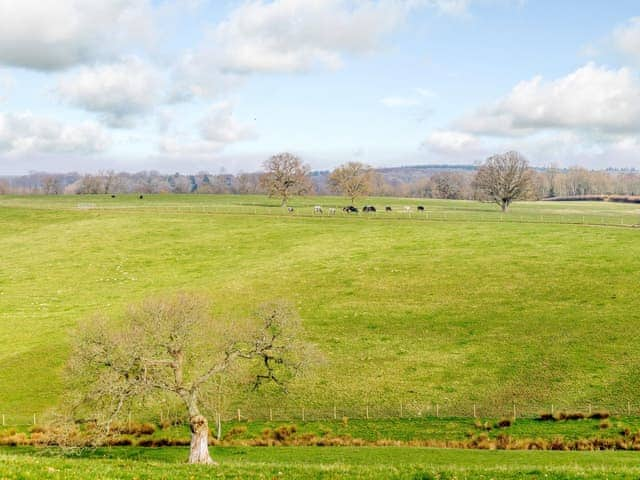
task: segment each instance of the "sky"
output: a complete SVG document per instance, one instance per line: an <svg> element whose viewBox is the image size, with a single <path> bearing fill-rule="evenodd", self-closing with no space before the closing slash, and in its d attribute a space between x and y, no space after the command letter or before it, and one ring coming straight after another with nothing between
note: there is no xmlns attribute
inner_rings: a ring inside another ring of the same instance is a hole
<svg viewBox="0 0 640 480"><path fill-rule="evenodd" d="M350 161L360 161L377 167L425 164L474 164L499 151L518 150L535 166L640 168L640 5L634 0L261 0L0 0L0 175L22 174L31 171L78 172L155 170L172 173L256 171L269 156L288 150L319 171Z"/></svg>

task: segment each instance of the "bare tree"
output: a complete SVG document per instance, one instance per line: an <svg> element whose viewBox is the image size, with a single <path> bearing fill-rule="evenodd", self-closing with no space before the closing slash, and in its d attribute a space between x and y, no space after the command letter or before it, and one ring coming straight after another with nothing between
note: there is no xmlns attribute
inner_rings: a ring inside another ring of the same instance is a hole
<svg viewBox="0 0 640 480"><path fill-rule="evenodd" d="M313 190L313 186L308 176L310 169L308 165L304 165L299 158L289 153L282 153L271 157L262 164L266 172L260 177L260 183L270 197L279 197L282 201L281 205L285 206L290 197L296 195L304 195L309 193Z"/></svg>
<svg viewBox="0 0 640 480"><path fill-rule="evenodd" d="M212 316L207 298L183 293L170 298L155 298L130 307L122 325L116 329L115 323L103 318L94 319L79 336L69 363L69 370L73 395L69 400L75 416L91 414L100 428L94 430L108 434L111 425L133 401L155 395L161 398L172 395L182 403L189 418L191 433L190 463L213 463L208 450L209 425L205 413L207 392L219 379L221 375L235 375L235 380L251 377L255 389L265 382L273 382L283 387L290 378L304 366L310 350L300 339L301 326L299 318L286 304L276 303L263 306L252 322L228 322Z"/></svg>
<svg viewBox="0 0 640 480"><path fill-rule="evenodd" d="M59 178L55 176L51 175L52 176L46 176L42 181L42 190L45 195L57 195L63 193L63 188Z"/></svg>
<svg viewBox="0 0 640 480"><path fill-rule="evenodd" d="M432 194L433 198L448 199L458 199L462 197L462 193L464 182L464 178L459 173L453 172L438 172L431 177L432 189Z"/></svg>
<svg viewBox="0 0 640 480"><path fill-rule="evenodd" d="M358 162L349 162L334 169L329 176L329 183L332 190L336 193L341 194L350 199L352 205L357 198L368 195L371 191L375 180L375 173L371 166Z"/></svg>
<svg viewBox="0 0 640 480"><path fill-rule="evenodd" d="M503 154L494 155L490 157L479 167L474 180L474 185L490 199L499 205L504 213L506 212L512 202L524 196L530 187L531 183L531 171L525 158L517 152L510 151Z"/></svg>

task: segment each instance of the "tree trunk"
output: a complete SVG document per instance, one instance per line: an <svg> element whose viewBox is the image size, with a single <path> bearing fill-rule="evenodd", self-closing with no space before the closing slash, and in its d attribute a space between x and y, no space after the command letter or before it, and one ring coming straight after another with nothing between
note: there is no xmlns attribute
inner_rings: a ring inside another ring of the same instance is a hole
<svg viewBox="0 0 640 480"><path fill-rule="evenodd" d="M202 464L217 465L210 456L208 445L209 429L207 419L201 415L190 416L191 441L190 448L190 453L188 462L191 464Z"/></svg>

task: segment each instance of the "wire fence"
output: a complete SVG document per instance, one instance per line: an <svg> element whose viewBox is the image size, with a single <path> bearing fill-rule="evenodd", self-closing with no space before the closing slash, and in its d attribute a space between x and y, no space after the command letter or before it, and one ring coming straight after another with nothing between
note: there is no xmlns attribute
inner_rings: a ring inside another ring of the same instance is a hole
<svg viewBox="0 0 640 480"><path fill-rule="evenodd" d="M395 405L366 404L345 406L337 404L320 407L294 406L279 406L257 408L241 407L209 412L210 418L219 418L225 422L317 422L355 420L371 421L448 419L478 419L485 418L536 419L543 415L570 415L587 418L591 416L596 418L603 413L614 416L627 417L640 417L640 403L605 403L599 402L578 404L569 402L551 403L537 407L527 406L522 408L516 403L498 406L493 404L472 403L467 405L453 405L433 403L425 404L399 402ZM46 422L47 418L46 414L32 413L9 413L0 413L0 427L10 427L31 426ZM144 420L159 423L167 422L179 424L188 422L186 415L179 407L148 412L144 416ZM129 413L129 421L140 420L138 415Z"/></svg>
<svg viewBox="0 0 640 480"><path fill-rule="evenodd" d="M385 207L380 207L374 212L363 212L351 213L344 211L341 205L322 205L319 211L313 206L306 205L289 208L262 204L244 205L201 203L192 203L144 201L139 204L110 204L104 201L88 202L31 202L15 200L5 205L41 209L67 210L89 212L149 213L156 215L176 214L181 215L247 215L298 218L313 218L329 220L339 218L347 218L365 220L403 220L432 222L493 223L520 223L563 224L632 227L640 227L640 210L636 208L622 211L614 208L599 208L591 212L587 209L550 207L546 204L534 207L516 208L509 212L503 213L496 209L492 210L484 208L479 204L477 208L459 207L425 208L419 211L417 205L395 204L387 205L391 211L385 211Z"/></svg>

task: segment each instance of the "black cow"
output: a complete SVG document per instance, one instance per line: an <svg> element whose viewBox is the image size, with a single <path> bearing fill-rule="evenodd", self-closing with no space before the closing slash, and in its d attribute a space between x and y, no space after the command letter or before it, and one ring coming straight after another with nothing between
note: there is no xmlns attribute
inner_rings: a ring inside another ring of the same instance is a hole
<svg viewBox="0 0 640 480"><path fill-rule="evenodd" d="M292 207L288 207L287 210L289 213L293 213L294 212L294 208Z"/></svg>
<svg viewBox="0 0 640 480"><path fill-rule="evenodd" d="M139 199L143 199L145 197L143 195L139 195Z"/></svg>
<svg viewBox="0 0 640 480"><path fill-rule="evenodd" d="M346 206L348 207L343 207L343 209L342 210L347 213L358 213L358 209L356 207L352 206Z"/></svg>
<svg viewBox="0 0 640 480"><path fill-rule="evenodd" d="M385 212L392 212L392 210L391 206L385 206Z"/></svg>
<svg viewBox="0 0 640 480"><path fill-rule="evenodd" d="M117 195L113 194L112 193L111 198L116 198L116 196Z"/></svg>
<svg viewBox="0 0 640 480"><path fill-rule="evenodd" d="M421 205L419 205L418 207L417 205L417 209L419 212L423 212L425 211L425 207Z"/></svg>
<svg viewBox="0 0 640 480"><path fill-rule="evenodd" d="M371 206L365 205L362 210L364 211L362 212L376 212L376 208L373 206Z"/></svg>

